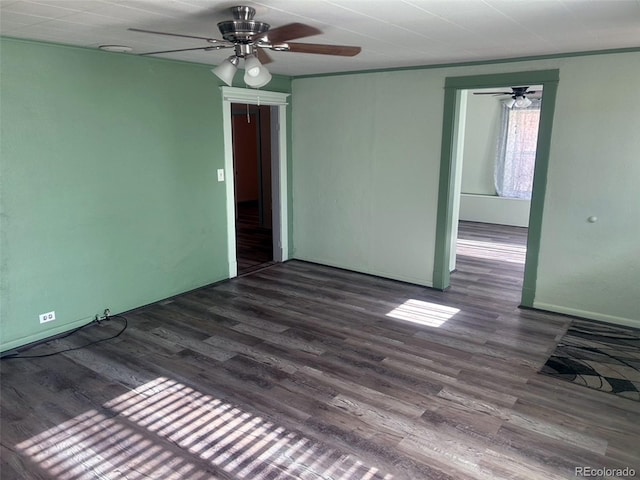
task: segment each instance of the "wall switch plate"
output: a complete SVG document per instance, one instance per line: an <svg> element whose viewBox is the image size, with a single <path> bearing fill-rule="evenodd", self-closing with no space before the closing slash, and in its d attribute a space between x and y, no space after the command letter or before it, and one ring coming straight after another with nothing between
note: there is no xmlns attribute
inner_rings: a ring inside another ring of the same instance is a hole
<svg viewBox="0 0 640 480"><path fill-rule="evenodd" d="M217 172L218 182L223 182L224 180L224 169L218 169Z"/></svg>
<svg viewBox="0 0 640 480"><path fill-rule="evenodd" d="M52 311L47 313L41 314L39 316L40 324L52 321L56 319L55 315L55 311Z"/></svg>

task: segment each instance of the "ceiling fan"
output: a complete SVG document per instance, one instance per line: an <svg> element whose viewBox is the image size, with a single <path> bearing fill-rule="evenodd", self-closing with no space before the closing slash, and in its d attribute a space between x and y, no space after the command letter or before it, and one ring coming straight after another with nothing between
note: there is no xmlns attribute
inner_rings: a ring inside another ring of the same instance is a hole
<svg viewBox="0 0 640 480"><path fill-rule="evenodd" d="M525 108L531 105L532 101L527 96L535 95L535 98L540 98L540 92L531 90L528 89L531 88L527 86L525 87L512 87L510 92L503 91L499 92L474 92L474 95L492 95L496 96L505 95L510 95L511 99L505 101L505 105L509 108Z"/></svg>
<svg viewBox="0 0 640 480"><path fill-rule="evenodd" d="M273 61L265 50L343 56L354 56L361 52L361 47L352 46L290 42L290 40L306 37L322 33L319 29L300 23L292 23L272 29L269 24L254 20L255 9L248 6L236 6L231 8L233 19L217 23L222 39L147 30L129 27L130 31L205 40L209 45L200 47L148 52L140 55L151 55L176 52L201 50L208 51L233 48L235 53L211 71L227 84L231 85L239 63L239 59L243 58L245 62L245 82L248 86L259 88L267 84L272 77L264 65Z"/></svg>

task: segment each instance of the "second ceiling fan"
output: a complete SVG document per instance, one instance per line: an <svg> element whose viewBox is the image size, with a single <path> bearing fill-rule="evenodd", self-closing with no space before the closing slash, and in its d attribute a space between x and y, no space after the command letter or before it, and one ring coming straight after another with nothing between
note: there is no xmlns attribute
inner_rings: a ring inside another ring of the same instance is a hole
<svg viewBox="0 0 640 480"><path fill-rule="evenodd" d="M526 96L539 99L541 91L529 90L529 86L525 87L511 87L511 92L506 91L474 92L474 95L494 95L492 96L510 95L512 98L504 103L509 108L524 108L529 107L532 103L531 99Z"/></svg>

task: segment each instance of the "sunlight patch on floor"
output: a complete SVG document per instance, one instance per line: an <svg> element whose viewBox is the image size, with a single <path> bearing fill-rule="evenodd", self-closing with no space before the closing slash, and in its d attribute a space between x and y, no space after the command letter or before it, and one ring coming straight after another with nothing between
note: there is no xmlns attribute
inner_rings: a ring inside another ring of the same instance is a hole
<svg viewBox="0 0 640 480"><path fill-rule="evenodd" d="M161 377L103 404L101 409L88 411L17 444L16 448L26 454L51 476L61 480L75 480L99 478L115 478L210 479L221 478L214 473L223 470L237 479L314 478L392 480L392 476L294 432L285 429L227 402L204 394L173 380Z"/></svg>
<svg viewBox="0 0 640 480"><path fill-rule="evenodd" d="M513 263L524 264L526 255L526 245L511 244L487 241L463 239L457 239L456 254L484 259L501 261Z"/></svg>
<svg viewBox="0 0 640 480"><path fill-rule="evenodd" d="M385 315L392 318L422 325L433 327L439 327L461 310L459 309L434 303L413 299L409 299Z"/></svg>

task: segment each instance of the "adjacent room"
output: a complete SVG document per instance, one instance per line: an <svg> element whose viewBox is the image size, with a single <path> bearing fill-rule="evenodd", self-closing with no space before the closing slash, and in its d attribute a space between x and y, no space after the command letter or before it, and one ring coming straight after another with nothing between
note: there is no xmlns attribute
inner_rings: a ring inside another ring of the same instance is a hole
<svg viewBox="0 0 640 480"><path fill-rule="evenodd" d="M459 126L462 140L454 158L461 176L456 181L455 195L460 199L455 203L452 238L456 240L452 250L451 270L457 270L457 255L463 255L488 259L498 259L521 265L522 270L518 277L523 275L526 258L528 229L542 97L542 86L530 86L525 89L508 87L463 91L460 105ZM515 98L523 98L517 106Z"/></svg>
<svg viewBox="0 0 640 480"><path fill-rule="evenodd" d="M304 0L246 1L242 6L211 0L0 0L0 477L8 479L316 479L351 480L635 478L640 475L640 135L640 37L640 5L636 0L527 2L403 0L383 2Z"/></svg>

